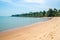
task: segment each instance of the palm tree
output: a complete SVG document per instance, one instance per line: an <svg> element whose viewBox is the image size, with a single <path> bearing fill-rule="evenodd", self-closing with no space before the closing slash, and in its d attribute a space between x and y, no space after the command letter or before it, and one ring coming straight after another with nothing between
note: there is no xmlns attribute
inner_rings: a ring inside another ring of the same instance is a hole
<svg viewBox="0 0 60 40"><path fill-rule="evenodd" d="M56 17L57 10L58 9L54 8L54 13Z"/></svg>
<svg viewBox="0 0 60 40"><path fill-rule="evenodd" d="M58 12L60 13L60 8Z"/></svg>
<svg viewBox="0 0 60 40"><path fill-rule="evenodd" d="M43 14L44 17L46 13L44 9Z"/></svg>
<svg viewBox="0 0 60 40"><path fill-rule="evenodd" d="M48 17L52 17L55 16L52 9L49 9L48 12Z"/></svg>

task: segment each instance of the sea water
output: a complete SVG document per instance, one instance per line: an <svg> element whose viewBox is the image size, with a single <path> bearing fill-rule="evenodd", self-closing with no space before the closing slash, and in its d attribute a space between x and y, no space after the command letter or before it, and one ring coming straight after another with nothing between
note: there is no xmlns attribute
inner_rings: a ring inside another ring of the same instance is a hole
<svg viewBox="0 0 60 40"><path fill-rule="evenodd" d="M1 32L12 29L17 28L23 27L29 25L39 22L41 22L49 20L48 18L41 18L29 17L10 17L0 16L0 32Z"/></svg>

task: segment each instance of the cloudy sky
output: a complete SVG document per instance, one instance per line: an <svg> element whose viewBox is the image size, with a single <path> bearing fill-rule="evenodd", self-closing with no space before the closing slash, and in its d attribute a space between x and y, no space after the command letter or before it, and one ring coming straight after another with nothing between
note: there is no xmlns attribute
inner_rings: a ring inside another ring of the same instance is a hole
<svg viewBox="0 0 60 40"><path fill-rule="evenodd" d="M55 8L59 9L60 7L60 0L0 0L0 16L9 16L13 14L19 14L29 12L39 11L42 10L46 10L50 8Z"/></svg>

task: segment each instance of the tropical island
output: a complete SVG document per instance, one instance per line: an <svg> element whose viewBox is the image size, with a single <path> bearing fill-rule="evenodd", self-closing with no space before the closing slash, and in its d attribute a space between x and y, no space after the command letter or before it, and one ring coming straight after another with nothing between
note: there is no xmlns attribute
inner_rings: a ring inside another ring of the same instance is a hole
<svg viewBox="0 0 60 40"><path fill-rule="evenodd" d="M32 12L21 14L16 14L11 16L14 17L60 17L60 8L59 10L55 8L54 9L50 8L50 9L47 10L49 11L42 10L44 11L36 12Z"/></svg>

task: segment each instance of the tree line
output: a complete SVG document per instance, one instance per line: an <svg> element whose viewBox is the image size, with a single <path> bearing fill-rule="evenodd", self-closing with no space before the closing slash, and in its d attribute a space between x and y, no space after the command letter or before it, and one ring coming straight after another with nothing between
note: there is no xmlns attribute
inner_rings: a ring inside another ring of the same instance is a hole
<svg viewBox="0 0 60 40"><path fill-rule="evenodd" d="M47 10L49 11L42 10L44 11L36 12L32 12L21 14L11 15L14 17L59 17L60 15L60 8L59 10L55 9L57 8L51 9L51 8Z"/></svg>

